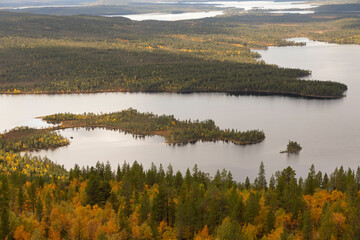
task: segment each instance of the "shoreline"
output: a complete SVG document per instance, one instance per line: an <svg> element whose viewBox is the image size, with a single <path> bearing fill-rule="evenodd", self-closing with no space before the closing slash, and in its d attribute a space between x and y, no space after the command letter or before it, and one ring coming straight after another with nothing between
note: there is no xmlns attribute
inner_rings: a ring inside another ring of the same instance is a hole
<svg viewBox="0 0 360 240"><path fill-rule="evenodd" d="M324 96L301 94L302 93L286 92L262 91L261 90L257 91L253 90L246 91L230 90L221 90L217 91L207 90L196 90L172 91L164 91L156 90L152 91L146 90L147 91L139 90L127 90L119 89L117 90L101 90L91 91L69 92L53 92L49 91L35 92L16 92L0 91L0 94L5 95L62 95L85 94L110 93L138 93L159 94L163 93L184 94L209 93L220 93L232 95L245 96L277 96L297 98L312 99L326 100L339 99L346 97L346 95L344 94L340 96Z"/></svg>

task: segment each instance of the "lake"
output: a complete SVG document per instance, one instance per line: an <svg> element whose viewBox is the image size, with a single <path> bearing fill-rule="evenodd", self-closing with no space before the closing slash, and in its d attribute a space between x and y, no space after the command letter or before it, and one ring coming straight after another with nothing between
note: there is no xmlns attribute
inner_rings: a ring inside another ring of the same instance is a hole
<svg viewBox="0 0 360 240"><path fill-rule="evenodd" d="M187 2L187 4L206 5L213 5L219 8L238 8L245 11L254 10L284 10L291 9L291 11L269 11L269 13L282 14L311 14L315 11L304 11L305 9L309 9L316 8L318 5L311 4L299 2L286 2L264 1L225 1L215 2L211 1L209 2ZM196 19L200 19L210 17L214 17L225 13L222 11L209 11L207 12L190 12L177 14L169 13L168 14L162 13L133 14L131 15L102 15L105 17L124 17L128 18L132 20L141 21L147 20L170 21L174 21ZM161 5L161 2L157 3ZM166 4L170 4L167 1Z"/></svg>
<svg viewBox="0 0 360 240"><path fill-rule="evenodd" d="M314 8L319 6L315 4L311 4L297 1L275 2L277 1L217 1L210 1L208 2L193 2L193 4L197 4L214 5L221 8L238 8L242 9L246 11L259 9L262 10L275 10L296 9L309 9Z"/></svg>
<svg viewBox="0 0 360 240"><path fill-rule="evenodd" d="M222 11L205 11L203 12L198 12L174 13L151 13L143 14L121 15L104 15L104 17L124 17L137 21L151 20L164 21L176 21L183 20L196 19L200 19L209 17L213 17L224 14L224 12Z"/></svg>
<svg viewBox="0 0 360 240"><path fill-rule="evenodd" d="M235 128L239 130L260 129L265 131L266 139L262 143L248 146L239 146L222 142L212 143L198 143L191 145L173 147L164 143L164 139L160 137L151 137L144 139L138 139L118 132L99 129L92 131L67 129L61 133L68 137L73 137L69 146L52 151L41 151L36 154L46 156L70 169L76 162L80 165L93 165L98 161L110 161L113 167L126 161L131 163L136 160L148 168L152 162L166 166L171 163L176 170L185 171L187 167L192 168L195 163L204 171L214 174L216 170L225 168L231 170L235 179L243 181L247 175L253 179L257 175L259 164L263 161L268 175L289 165L295 169L298 174L304 176L313 162L318 170L330 172L340 165L355 168L359 165L360 147L360 112L356 110L360 104L360 70L357 59L360 54L360 46L330 44L311 41L307 39L294 39L306 42L308 46L284 47L271 47L267 50L258 51L266 62L282 66L308 69L312 70L311 78L321 80L330 80L342 82L349 86L346 98L334 100L321 100L272 96L231 96L219 93L201 94L180 94L112 93L57 95L0 95L0 131L22 125L45 126L37 117L58 112L71 112L75 113L92 112L98 113L116 111L132 107L142 111L148 111L160 114L172 114L181 119L196 119L203 120L211 118L222 128ZM278 153L285 149L289 139L299 142L303 148L299 155L290 156Z"/></svg>

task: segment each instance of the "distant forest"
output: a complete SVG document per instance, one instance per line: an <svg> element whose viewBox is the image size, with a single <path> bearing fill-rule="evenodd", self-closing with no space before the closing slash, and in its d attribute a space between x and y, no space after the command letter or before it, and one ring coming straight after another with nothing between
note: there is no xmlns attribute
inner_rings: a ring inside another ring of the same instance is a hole
<svg viewBox="0 0 360 240"><path fill-rule="evenodd" d="M272 94L324 98L335 98L342 97L347 89L346 85L340 83L325 81L303 81L296 78L310 75L309 71L297 69L285 69L256 60L259 56L249 48L265 48L272 45L283 46L296 44L284 40L284 38L305 35L320 39L324 37L329 39L336 35L334 41L346 43L345 37L356 30L343 31L343 25L356 24L357 19L329 19L325 17L316 20L316 24L309 23L308 16L301 20L297 15L293 20L297 23L284 26L275 22L291 21L285 16L234 16L175 22L163 22L153 21L137 22L122 18L106 18L86 16L53 16L0 12L0 67L0 92L5 93L59 93L112 91L145 92L173 92L177 93L200 92L226 92L240 94ZM329 31L323 29L330 27L335 30ZM357 38L349 36L352 41L357 41ZM318 37L320 31L324 33Z"/></svg>

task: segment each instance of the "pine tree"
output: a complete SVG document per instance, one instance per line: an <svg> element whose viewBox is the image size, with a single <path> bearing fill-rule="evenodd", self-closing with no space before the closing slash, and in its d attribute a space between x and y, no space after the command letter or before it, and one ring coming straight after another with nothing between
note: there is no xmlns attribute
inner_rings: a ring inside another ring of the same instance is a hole
<svg viewBox="0 0 360 240"><path fill-rule="evenodd" d="M120 182L122 178L122 174L121 169L119 164L118 163L116 175L116 179L119 183Z"/></svg>
<svg viewBox="0 0 360 240"><path fill-rule="evenodd" d="M177 189L179 191L183 183L183 179L182 175L180 171L177 171L176 176L175 174L174 185L175 189Z"/></svg>
<svg viewBox="0 0 360 240"><path fill-rule="evenodd" d="M267 187L267 183L265 175L265 170L263 162L261 162L259 169L258 177L256 178L255 183L255 187L259 190L266 189Z"/></svg>
<svg viewBox="0 0 360 240"><path fill-rule="evenodd" d="M104 179L105 181L109 181L113 180L113 173L111 169L111 166L108 160L105 166Z"/></svg>
<svg viewBox="0 0 360 240"><path fill-rule="evenodd" d="M313 164L312 164L310 168L310 173L309 171L308 176L306 180L305 181L305 187L304 194L308 194L311 195L313 194L317 184L316 183L315 168Z"/></svg>
<svg viewBox="0 0 360 240"><path fill-rule="evenodd" d="M245 184L245 189L250 189L251 186L250 181L248 177L246 177Z"/></svg>

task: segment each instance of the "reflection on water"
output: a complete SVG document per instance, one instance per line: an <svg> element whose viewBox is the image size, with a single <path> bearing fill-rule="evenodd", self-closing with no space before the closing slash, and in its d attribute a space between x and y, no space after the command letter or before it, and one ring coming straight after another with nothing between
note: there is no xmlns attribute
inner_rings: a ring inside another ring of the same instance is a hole
<svg viewBox="0 0 360 240"><path fill-rule="evenodd" d="M70 167L75 163L82 165L93 164L98 160L104 161L108 160L115 165L125 160L131 163L136 160L147 167L152 162L165 165L172 163L175 169L185 170L197 163L200 168L213 174L219 169L225 168L232 171L235 179L244 179L247 175L253 178L256 176L260 162L264 162L268 175L290 165L302 176L306 173L313 162L318 170L329 172L339 165L353 168L359 166L360 146L360 112L357 108L360 104L360 70L357 59L360 54L360 46L329 44L309 41L305 39L298 40L308 42L306 47L271 47L267 50L259 51L265 61L283 66L311 69L313 79L339 81L348 85L349 89L345 98L334 100L320 100L271 96L229 96L225 94L177 94L113 93L58 95L24 95L20 96L0 95L0 131L20 125L25 125L36 117L59 112L72 112L76 113L91 112L106 112L117 111L131 107L143 112L153 112L159 114L171 114L180 119L196 119L203 120L211 118L222 128L235 128L239 130L260 129L265 131L266 139L262 143L249 146L240 146L220 142L214 143L200 143L178 147L168 146L160 136L137 140L130 135L98 129L90 132L83 130L76 131L68 130L63 132L68 137L73 136L71 145L54 151L39 152L60 163ZM303 148L299 155L290 157L279 152L285 148L290 139L299 142Z"/></svg>

